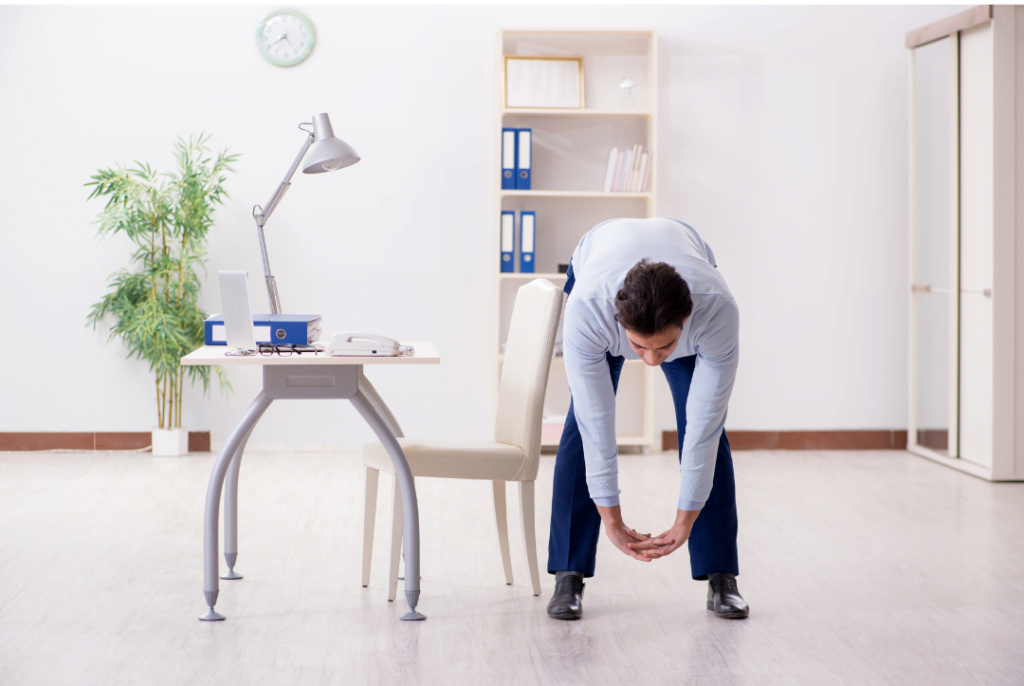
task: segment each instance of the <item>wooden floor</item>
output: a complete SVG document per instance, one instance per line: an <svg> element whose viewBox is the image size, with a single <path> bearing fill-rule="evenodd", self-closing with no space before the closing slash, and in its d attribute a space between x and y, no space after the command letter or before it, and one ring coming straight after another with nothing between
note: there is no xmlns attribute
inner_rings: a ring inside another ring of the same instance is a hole
<svg viewBox="0 0 1024 686"><path fill-rule="evenodd" d="M386 602L385 575L390 496L380 498L372 586L359 586L363 479L357 454L253 454L246 457L242 478L239 570L246 579L223 583L218 609L229 617L225 623L202 623L201 514L212 455L157 459L145 454L0 454L0 682L3 686L111 684L235 685L342 684L1024 684L1024 484L991 484L901 452L748 452L735 454L740 516L740 588L753 609L748 621L718 620L704 609L705 583L689 580L686 552L647 565L628 558L601 541L597 577L588 581L583 621L552 621L543 612L554 581L544 573L542 597L530 593L515 493L510 487L515 586L504 586L487 483L420 479L424 624L397 621L405 606ZM677 483L676 457L666 454L622 456L621 481L626 522L639 530L664 530L673 514ZM544 457L538 487L538 537L544 562L553 457Z"/></svg>

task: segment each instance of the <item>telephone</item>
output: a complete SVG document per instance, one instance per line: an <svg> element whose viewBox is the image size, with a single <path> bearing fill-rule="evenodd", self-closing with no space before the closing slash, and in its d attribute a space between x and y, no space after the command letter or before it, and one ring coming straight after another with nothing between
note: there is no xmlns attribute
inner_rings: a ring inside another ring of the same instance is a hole
<svg viewBox="0 0 1024 686"><path fill-rule="evenodd" d="M412 346L400 345L396 340L374 334L362 333L344 332L333 334L325 349L326 354L332 356L354 356L359 357L382 356L412 356L415 352Z"/></svg>

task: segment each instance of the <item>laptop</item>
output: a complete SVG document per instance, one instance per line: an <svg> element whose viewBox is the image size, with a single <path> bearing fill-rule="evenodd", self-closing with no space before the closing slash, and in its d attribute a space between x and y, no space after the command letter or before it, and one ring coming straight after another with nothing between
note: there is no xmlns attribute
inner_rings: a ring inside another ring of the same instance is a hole
<svg viewBox="0 0 1024 686"><path fill-rule="evenodd" d="M249 297L248 276L246 271L218 271L227 348L226 356L241 356L256 355L257 348Z"/></svg>

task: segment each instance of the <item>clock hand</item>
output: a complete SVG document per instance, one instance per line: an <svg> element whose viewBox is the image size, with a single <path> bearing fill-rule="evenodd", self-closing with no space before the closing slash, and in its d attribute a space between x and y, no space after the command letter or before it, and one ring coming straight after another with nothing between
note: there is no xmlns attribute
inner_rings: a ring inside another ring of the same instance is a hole
<svg viewBox="0 0 1024 686"><path fill-rule="evenodd" d="M272 47L283 40L287 40L287 33L280 35L273 43L271 43L269 47Z"/></svg>

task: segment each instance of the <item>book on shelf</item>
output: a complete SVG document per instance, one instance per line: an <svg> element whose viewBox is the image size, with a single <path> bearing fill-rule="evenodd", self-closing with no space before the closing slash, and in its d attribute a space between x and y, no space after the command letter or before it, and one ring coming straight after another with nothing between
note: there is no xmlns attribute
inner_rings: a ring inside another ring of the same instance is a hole
<svg viewBox="0 0 1024 686"><path fill-rule="evenodd" d="M623 192L627 190L628 186L628 180L632 169L633 159L636 153L636 145L626 153L621 175L620 176L616 189L617 192Z"/></svg>
<svg viewBox="0 0 1024 686"><path fill-rule="evenodd" d="M501 211L500 238L501 260L500 267L500 271L504 273L510 273L514 272L514 235L515 215L515 211Z"/></svg>
<svg viewBox="0 0 1024 686"><path fill-rule="evenodd" d="M618 181L621 176L623 166L625 163L625 150L618 150L615 159L613 177L610 192L616 192L618 189Z"/></svg>
<svg viewBox="0 0 1024 686"><path fill-rule="evenodd" d="M520 235L521 239L520 256L520 273L535 273L535 245L536 213L533 211L522 211L520 214Z"/></svg>
<svg viewBox="0 0 1024 686"><path fill-rule="evenodd" d="M641 192L643 175L644 169L646 165L649 154L645 150L643 152L642 147L637 160L633 175L633 180L631 186L631 192Z"/></svg>
<svg viewBox="0 0 1024 686"><path fill-rule="evenodd" d="M611 192L613 184L616 166L618 159L618 147L613 147L610 152L603 189L605 193Z"/></svg>
<svg viewBox="0 0 1024 686"><path fill-rule="evenodd" d="M532 129L526 128L506 128L502 128L501 173L501 190L531 190L532 144Z"/></svg>
<svg viewBox="0 0 1024 686"><path fill-rule="evenodd" d="M502 128L502 167L501 188L504 190L514 190L516 186L517 169L516 160L516 142L517 130L513 128Z"/></svg>
<svg viewBox="0 0 1024 686"><path fill-rule="evenodd" d="M629 179L629 182L626 189L629 192L637 192L638 170L643 150L643 146L639 145L635 153Z"/></svg>
<svg viewBox="0 0 1024 686"><path fill-rule="evenodd" d="M516 175L515 190L531 190L532 142L532 130L527 128L521 128L517 130L516 155Z"/></svg>
<svg viewBox="0 0 1024 686"><path fill-rule="evenodd" d="M610 150L603 189L604 192L629 192L633 193L646 192L651 156L649 151L645 151L643 145L637 144L629 148L620 149L616 147Z"/></svg>

